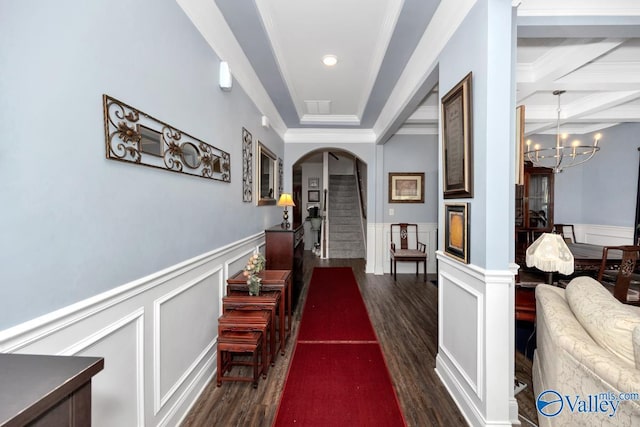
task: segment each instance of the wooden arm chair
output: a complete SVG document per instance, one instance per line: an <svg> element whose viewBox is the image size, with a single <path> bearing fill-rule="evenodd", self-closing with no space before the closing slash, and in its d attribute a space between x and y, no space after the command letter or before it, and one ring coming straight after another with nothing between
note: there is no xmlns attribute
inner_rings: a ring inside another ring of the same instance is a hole
<svg viewBox="0 0 640 427"><path fill-rule="evenodd" d="M427 272L426 261L427 263L426 245L422 243L418 240L418 228L417 224L401 223L397 224L391 224L390 233L391 238L390 251L390 263L391 273L396 281L397 269L397 262L416 262L416 277L419 273L419 264L421 261L424 265L424 280L426 283ZM410 243L410 239L416 242L416 249L409 248ZM394 231L396 242L399 238L400 247L398 249L394 240ZM411 239L411 235L415 235L415 239Z"/></svg>
<svg viewBox="0 0 640 427"><path fill-rule="evenodd" d="M566 243L577 243L573 224L554 224L554 230L556 234L560 234Z"/></svg>
<svg viewBox="0 0 640 427"><path fill-rule="evenodd" d="M640 301L638 287L640 284L640 275L634 273L640 252L640 246L622 245L624 246L603 246L603 257L597 279L602 284L620 301L627 304L640 305ZM607 261L608 251L622 251L622 257L619 265L611 266Z"/></svg>

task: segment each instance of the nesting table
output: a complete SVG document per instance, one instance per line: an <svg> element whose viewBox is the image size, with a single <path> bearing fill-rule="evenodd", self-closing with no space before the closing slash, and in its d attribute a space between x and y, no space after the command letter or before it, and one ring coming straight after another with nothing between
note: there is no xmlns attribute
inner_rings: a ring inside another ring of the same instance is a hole
<svg viewBox="0 0 640 427"><path fill-rule="evenodd" d="M282 355L284 355L284 348L286 340L289 338L292 325L292 275L291 270L264 270L258 274L262 278L262 282L261 292L276 292L280 293L280 300L283 304L279 309L280 333L280 350ZM227 280L227 294L242 292L248 294L248 286L246 282L246 278L241 271Z"/></svg>

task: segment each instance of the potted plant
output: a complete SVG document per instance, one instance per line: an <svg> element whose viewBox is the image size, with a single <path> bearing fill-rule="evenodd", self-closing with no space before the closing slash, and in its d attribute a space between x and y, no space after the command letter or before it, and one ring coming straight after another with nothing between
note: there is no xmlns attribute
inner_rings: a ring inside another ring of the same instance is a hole
<svg viewBox="0 0 640 427"><path fill-rule="evenodd" d="M244 270L244 275L247 279L247 283L250 295L254 295L255 296L259 295L261 286L261 279L258 274L265 268L266 261L264 257L260 252L255 252L249 259Z"/></svg>

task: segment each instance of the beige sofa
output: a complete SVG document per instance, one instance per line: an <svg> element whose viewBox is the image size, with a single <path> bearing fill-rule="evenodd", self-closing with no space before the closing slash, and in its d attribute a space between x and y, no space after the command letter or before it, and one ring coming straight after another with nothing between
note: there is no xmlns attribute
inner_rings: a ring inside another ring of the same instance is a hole
<svg viewBox="0 0 640 427"><path fill-rule="evenodd" d="M540 284L536 290L537 324L537 348L534 354L533 367L533 385L540 426L640 426L640 337L640 309L621 304L599 282L587 277L579 277L571 281L566 289Z"/></svg>

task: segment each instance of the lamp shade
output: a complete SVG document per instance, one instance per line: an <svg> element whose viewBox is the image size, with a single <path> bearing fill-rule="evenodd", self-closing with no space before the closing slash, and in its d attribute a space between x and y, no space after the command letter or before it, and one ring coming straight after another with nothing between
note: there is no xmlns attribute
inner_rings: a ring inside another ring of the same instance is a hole
<svg viewBox="0 0 640 427"><path fill-rule="evenodd" d="M526 265L529 267L535 267L544 272L558 272L565 275L571 275L574 271L574 257L560 234L544 233L526 249Z"/></svg>
<svg viewBox="0 0 640 427"><path fill-rule="evenodd" d="M283 207L291 206L295 206L295 203L293 202L291 194L287 193L282 193L277 203L278 206L285 206Z"/></svg>

